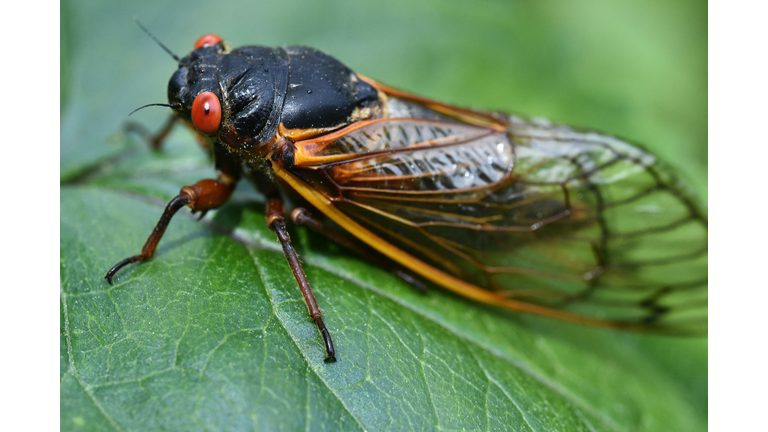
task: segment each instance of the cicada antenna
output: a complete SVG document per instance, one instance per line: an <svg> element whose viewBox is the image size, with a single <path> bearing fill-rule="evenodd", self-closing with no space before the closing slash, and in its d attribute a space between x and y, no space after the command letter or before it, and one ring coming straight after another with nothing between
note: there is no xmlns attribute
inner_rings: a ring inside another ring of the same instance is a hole
<svg viewBox="0 0 768 432"><path fill-rule="evenodd" d="M135 22L140 28L144 32L151 38L165 51L181 65L185 65L181 61L179 57L175 54L154 36L149 30L144 27L136 17L134 17Z"/></svg>
<svg viewBox="0 0 768 432"><path fill-rule="evenodd" d="M156 106L169 107L173 109L179 109L183 108L181 103L174 104L152 103L153 104L148 104L140 107L131 112L128 116L129 117L134 113L144 108L152 106Z"/></svg>

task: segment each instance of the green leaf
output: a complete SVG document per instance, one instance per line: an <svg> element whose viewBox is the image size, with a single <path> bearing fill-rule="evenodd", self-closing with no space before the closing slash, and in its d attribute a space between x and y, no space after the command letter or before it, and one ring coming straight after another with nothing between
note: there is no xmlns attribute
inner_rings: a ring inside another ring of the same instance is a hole
<svg viewBox="0 0 768 432"><path fill-rule="evenodd" d="M310 3L286 2L277 5L148 2L144 5L62 2L61 263L61 430L702 430L707 426L707 340L662 338L592 329L502 311L473 303L436 288L421 294L392 275L300 228L290 231L338 350L339 362L325 365L323 345L273 233L266 228L261 195L242 183L229 204L198 222L184 209L175 217L152 261L123 269L111 287L103 278L105 271L122 258L138 253L166 203L182 186L214 175L211 165L186 131L173 133L162 152L150 152L142 142L121 133L126 114L143 103L164 101L166 84L175 63L134 26L134 14L173 50L182 55L201 33L216 32L234 44L306 44L326 50L362 74L431 97L465 105L542 115L638 139L682 169L706 199L706 11L684 3L627 5L597 0L528 5L504 2L483 2L469 8L465 2ZM168 112L156 107L134 115L150 129L160 127Z"/></svg>

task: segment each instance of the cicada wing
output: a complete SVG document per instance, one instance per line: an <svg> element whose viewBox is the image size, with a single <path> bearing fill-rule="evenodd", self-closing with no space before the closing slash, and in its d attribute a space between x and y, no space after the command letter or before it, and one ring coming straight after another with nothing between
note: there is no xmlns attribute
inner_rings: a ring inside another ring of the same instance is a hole
<svg viewBox="0 0 768 432"><path fill-rule="evenodd" d="M358 123L332 135L297 144L296 169L312 187L330 199L332 206L398 249L424 263L504 299L536 305L535 310L563 311L562 318L589 317L582 322L618 327L683 332L706 329L707 299L707 220L667 167L646 151L615 138L592 132L581 132L566 126L529 122L513 117L505 130L453 122L417 119L385 119Z"/></svg>

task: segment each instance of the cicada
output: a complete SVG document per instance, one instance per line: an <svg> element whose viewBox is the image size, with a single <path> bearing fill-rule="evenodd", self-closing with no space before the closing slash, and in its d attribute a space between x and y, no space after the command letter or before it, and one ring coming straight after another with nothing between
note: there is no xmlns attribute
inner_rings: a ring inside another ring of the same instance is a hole
<svg viewBox="0 0 768 432"><path fill-rule="evenodd" d="M514 311L606 328L681 334L707 331L707 221L705 213L669 168L650 152L618 138L547 121L465 109L399 91L356 73L331 56L311 48L248 46L232 49L216 35L204 35L187 56L177 59L178 68L168 83L168 100L174 116L154 143L158 143L177 121L190 127L214 159L218 177L186 186L168 204L140 254L118 262L105 276L109 282L125 264L149 260L175 212L185 206L202 213L225 204L241 178L247 178L267 197L266 218L269 228L275 232L325 345L327 362L336 360L333 342L286 228L285 202L297 204L289 216L293 222L311 227L333 240L387 266L415 286L436 285L475 301Z"/></svg>

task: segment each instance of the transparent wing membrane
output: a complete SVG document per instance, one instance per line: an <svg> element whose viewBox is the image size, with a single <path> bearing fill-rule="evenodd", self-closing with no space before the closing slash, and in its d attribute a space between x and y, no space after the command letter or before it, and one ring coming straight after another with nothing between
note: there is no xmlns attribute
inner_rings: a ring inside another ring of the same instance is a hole
<svg viewBox="0 0 768 432"><path fill-rule="evenodd" d="M411 255L451 275L508 298L601 319L609 323L635 323L649 329L686 333L707 330L707 219L667 167L646 151L613 137L541 121L531 122L512 116L506 132L449 121L417 119L386 119L361 123L320 139L297 143L297 171L332 200L335 206L371 231Z"/></svg>

